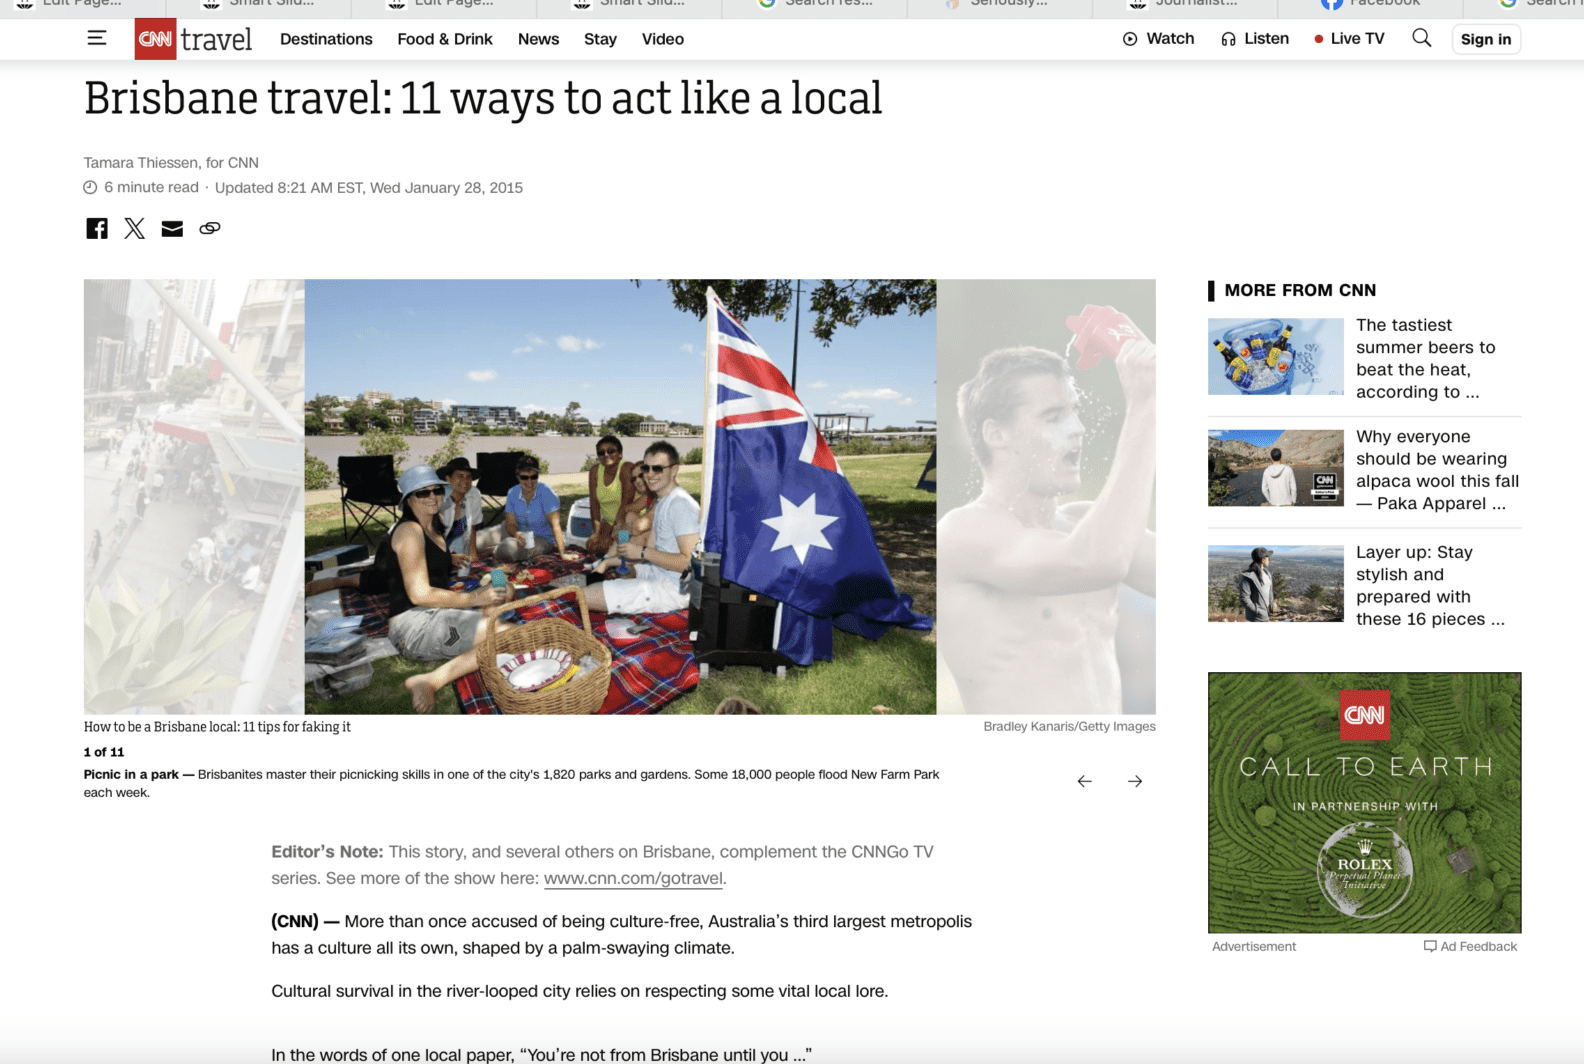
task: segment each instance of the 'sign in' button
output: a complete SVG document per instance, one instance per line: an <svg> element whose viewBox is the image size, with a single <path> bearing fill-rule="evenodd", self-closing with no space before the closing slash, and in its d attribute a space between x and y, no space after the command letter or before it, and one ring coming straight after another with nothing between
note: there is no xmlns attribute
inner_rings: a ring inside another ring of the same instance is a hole
<svg viewBox="0 0 1584 1064"><path fill-rule="evenodd" d="M1452 35L1452 48L1455 53L1467 55L1492 54L1508 55L1519 53L1521 46L1521 31L1519 26L1511 24L1462 24L1454 27Z"/></svg>

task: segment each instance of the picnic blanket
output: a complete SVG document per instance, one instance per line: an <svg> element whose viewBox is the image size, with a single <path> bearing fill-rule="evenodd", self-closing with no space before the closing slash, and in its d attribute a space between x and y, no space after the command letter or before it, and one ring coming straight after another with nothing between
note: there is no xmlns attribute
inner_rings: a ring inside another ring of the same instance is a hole
<svg viewBox="0 0 1584 1064"><path fill-rule="evenodd" d="M686 609L672 613L647 615L656 628L650 635L629 642L612 642L605 629L607 615L591 612L590 617L596 636L612 650L611 682L604 702L598 712L603 715L656 713L668 702L699 684L698 668L688 637ZM476 673L465 676L454 685L463 714L491 714L500 712ZM520 613L522 621L552 617L582 628L574 599L561 598L500 615L503 622Z"/></svg>
<svg viewBox="0 0 1584 1064"><path fill-rule="evenodd" d="M596 636L612 650L611 683L600 714L644 714L657 712L668 702L699 684L698 668L688 636L686 609L672 613L648 616L657 629L645 638L623 643L612 642L605 629L606 615L591 612L590 617ZM389 635L390 600L387 594L367 595L354 588L341 588L342 615L365 618L358 631L375 639ZM549 578L532 582L527 593L538 594L551 589L550 580L584 571L587 563L568 561L554 555L540 555L520 564L503 566L515 582L527 570L538 570ZM500 616L501 623L519 623L551 616L582 628L574 598L568 597L505 613ZM500 711L476 674L465 676L454 686L464 714L492 714ZM474 564L470 577L479 578L499 564L490 560ZM462 588L461 580L451 586Z"/></svg>
<svg viewBox="0 0 1584 1064"><path fill-rule="evenodd" d="M343 616L363 616L364 621L357 631L373 638L388 635L391 605L389 594L365 594L354 588L341 588L340 593ZM479 561L472 566L470 578L483 578L489 570L498 566L505 568L514 582L523 571L538 570L550 574L546 581L536 581L529 592L535 594L551 589L548 581L583 571L587 568L586 562L565 560L555 555L541 555L522 563L502 565L491 560ZM461 580L452 582L451 589L461 589L465 584Z"/></svg>

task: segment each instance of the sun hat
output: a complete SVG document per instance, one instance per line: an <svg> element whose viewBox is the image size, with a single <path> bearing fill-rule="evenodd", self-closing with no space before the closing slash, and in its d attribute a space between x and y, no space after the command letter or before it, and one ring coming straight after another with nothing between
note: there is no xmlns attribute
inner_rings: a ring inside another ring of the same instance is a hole
<svg viewBox="0 0 1584 1064"><path fill-rule="evenodd" d="M449 485L439 477L430 465L420 464L408 468L402 472L398 478L398 489L404 501L413 492L431 486L449 487Z"/></svg>

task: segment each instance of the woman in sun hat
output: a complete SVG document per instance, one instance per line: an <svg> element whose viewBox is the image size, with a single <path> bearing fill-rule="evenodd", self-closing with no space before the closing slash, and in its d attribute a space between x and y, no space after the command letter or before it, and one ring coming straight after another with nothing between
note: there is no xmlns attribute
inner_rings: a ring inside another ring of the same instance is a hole
<svg viewBox="0 0 1584 1064"><path fill-rule="evenodd" d="M512 594L511 589L482 586L475 591L453 591L448 589L453 564L440 515L446 496L453 490L429 465L418 465L405 470L397 480L402 499L402 515L389 537L396 564L390 583L391 612L390 638L399 653L412 660L443 661L471 648L482 633L485 621L479 610L508 603Z"/></svg>

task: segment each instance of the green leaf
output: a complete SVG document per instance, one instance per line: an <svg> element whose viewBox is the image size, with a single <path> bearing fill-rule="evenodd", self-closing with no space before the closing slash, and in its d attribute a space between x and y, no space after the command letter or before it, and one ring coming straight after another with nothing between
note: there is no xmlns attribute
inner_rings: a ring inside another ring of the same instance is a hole
<svg viewBox="0 0 1584 1064"><path fill-rule="evenodd" d="M93 628L103 645L113 645L115 637L115 627L100 589L96 587L91 594L85 613L86 623Z"/></svg>
<svg viewBox="0 0 1584 1064"><path fill-rule="evenodd" d="M136 621L138 615L133 611L119 602L110 602L108 608L117 633L126 633Z"/></svg>
<svg viewBox="0 0 1584 1064"><path fill-rule="evenodd" d="M136 704L130 700L127 692L116 690L102 691L87 699L85 707L89 712L98 713L110 713Z"/></svg>
<svg viewBox="0 0 1584 1064"><path fill-rule="evenodd" d="M105 648L99 637L89 625L85 623L83 627L84 639L84 658L85 670L95 673L105 654Z"/></svg>
<svg viewBox="0 0 1584 1064"><path fill-rule="evenodd" d="M233 688L241 684L240 677L230 676L219 676L214 679L205 683L192 693L197 694L202 694L225 689Z"/></svg>
<svg viewBox="0 0 1584 1064"><path fill-rule="evenodd" d="M189 638L195 638L197 633L201 632L212 610L212 600L206 595L189 614L186 623L187 631Z"/></svg>
<svg viewBox="0 0 1584 1064"><path fill-rule="evenodd" d="M186 625L182 618L178 617L165 624L154 641L150 660L158 667L162 668L182 654L185 646Z"/></svg>
<svg viewBox="0 0 1584 1064"><path fill-rule="evenodd" d="M221 621L197 643L197 647L207 656L237 637L247 627L254 617L254 611L246 611Z"/></svg>
<svg viewBox="0 0 1584 1064"><path fill-rule="evenodd" d="M177 703L190 696L204 681L205 675L189 676L170 684L156 687L147 688L135 693L140 704L153 707L161 707Z"/></svg>
<svg viewBox="0 0 1584 1064"><path fill-rule="evenodd" d="M118 598L119 602L135 615L143 610L142 602L136 592L122 574L118 570L117 574Z"/></svg>
<svg viewBox="0 0 1584 1064"><path fill-rule="evenodd" d="M132 666L132 646L123 646L106 658L95 676L100 690L117 690L125 688L127 676Z"/></svg>
<svg viewBox="0 0 1584 1064"><path fill-rule="evenodd" d="M196 651L179 656L167 662L161 662L158 670L148 681L150 686L160 686L176 681L184 676L194 674L208 655Z"/></svg>
<svg viewBox="0 0 1584 1064"><path fill-rule="evenodd" d="M157 616L145 613L125 642L133 648L133 661L135 665L152 665L151 657L157 632Z"/></svg>

